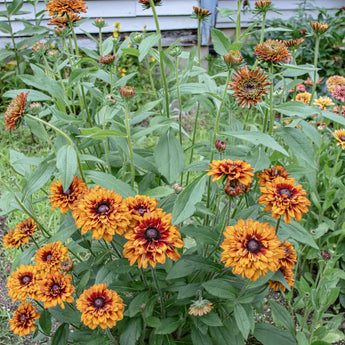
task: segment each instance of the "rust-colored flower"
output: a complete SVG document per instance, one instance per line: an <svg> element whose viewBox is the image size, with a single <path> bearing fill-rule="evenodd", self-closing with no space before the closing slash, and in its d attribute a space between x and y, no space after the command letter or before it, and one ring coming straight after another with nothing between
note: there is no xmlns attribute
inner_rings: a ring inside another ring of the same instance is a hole
<svg viewBox="0 0 345 345"><path fill-rule="evenodd" d="M149 0L139 0L138 2L142 4L144 9L147 9L151 7ZM161 1L162 0L153 0L154 5L156 6L160 5Z"/></svg>
<svg viewBox="0 0 345 345"><path fill-rule="evenodd" d="M53 17L51 17L47 24L50 25L55 25L59 27L64 27L70 24L69 23L69 22L73 23L74 22L82 20L82 17L80 16L76 13L71 13L67 15L66 13L62 15L57 15Z"/></svg>
<svg viewBox="0 0 345 345"><path fill-rule="evenodd" d="M342 116L345 117L345 106L341 106L339 107L337 106L333 108L332 112Z"/></svg>
<svg viewBox="0 0 345 345"><path fill-rule="evenodd" d="M74 287L71 283L72 277L70 274L64 275L66 273L52 272L39 281L39 286L37 296L37 300L44 302L44 308L48 308L53 307L59 304L62 309L65 309L64 302L68 303L72 303L74 301L74 297L72 295L75 291Z"/></svg>
<svg viewBox="0 0 345 345"><path fill-rule="evenodd" d="M99 62L102 64L110 64L116 59L117 55L113 55L107 54L109 55L100 56L99 58Z"/></svg>
<svg viewBox="0 0 345 345"><path fill-rule="evenodd" d="M141 195L137 195L134 197L127 197L125 200L128 209L131 213L131 223L130 227L132 227L138 224L143 216L146 214L150 215L153 211L157 210L158 201L154 198L151 198L147 196Z"/></svg>
<svg viewBox="0 0 345 345"><path fill-rule="evenodd" d="M250 164L244 161L237 159L233 161L229 159L222 160L213 160L209 165L211 169L208 172L208 176L213 176L213 182L214 182L220 179L224 176L226 176L228 180L238 180L242 184L246 186L250 185L252 182L252 176L254 176L253 169Z"/></svg>
<svg viewBox="0 0 345 345"><path fill-rule="evenodd" d="M296 39L284 40L283 42L287 48L288 47L295 48L302 44L304 42L304 38L300 38Z"/></svg>
<svg viewBox="0 0 345 345"><path fill-rule="evenodd" d="M326 110L329 106L334 105L334 104L331 98L327 96L320 96L319 98L315 99L313 104L319 106L321 110Z"/></svg>
<svg viewBox="0 0 345 345"><path fill-rule="evenodd" d="M314 32L318 34L321 34L328 30L329 26L327 23L324 23L316 21L311 21L310 24Z"/></svg>
<svg viewBox="0 0 345 345"><path fill-rule="evenodd" d="M119 91L122 97L129 98L133 97L135 94L135 88L131 86L122 86Z"/></svg>
<svg viewBox="0 0 345 345"><path fill-rule="evenodd" d="M225 151L226 147L226 142L227 141L223 140L216 139L215 144L215 148L220 152Z"/></svg>
<svg viewBox="0 0 345 345"><path fill-rule="evenodd" d="M334 137L338 140L337 145L341 145L343 150L344 148L345 150L345 128L337 130L336 130L332 133Z"/></svg>
<svg viewBox="0 0 345 345"><path fill-rule="evenodd" d="M37 290L37 284L38 276L36 268L34 265L22 265L15 270L17 271L13 271L7 280L7 286L9 290L8 294L14 302L19 299L22 303L26 301L27 297L34 299L36 298Z"/></svg>
<svg viewBox="0 0 345 345"><path fill-rule="evenodd" d="M33 306L31 302L20 305L14 313L13 318L9 320L10 326L10 330L15 334L21 336L28 335L31 331L35 331L35 320L40 318L40 314L36 312L36 307Z"/></svg>
<svg viewBox="0 0 345 345"><path fill-rule="evenodd" d="M306 85L313 86L313 82L311 78L309 76L305 82L304 82ZM323 80L323 78L319 78L316 83L316 85L322 84L321 83Z"/></svg>
<svg viewBox="0 0 345 345"><path fill-rule="evenodd" d="M281 267L292 270L294 267L297 260L297 257L296 252L292 244L284 239L282 243L281 241L281 246L284 250L284 256L281 258L279 263Z"/></svg>
<svg viewBox="0 0 345 345"><path fill-rule="evenodd" d="M68 248L63 245L61 241L49 243L38 249L35 255L35 260L37 267L38 271L43 271L47 273L54 271L59 271L61 263L68 258Z"/></svg>
<svg viewBox="0 0 345 345"><path fill-rule="evenodd" d="M284 255L284 251L281 247L281 243L278 238L275 232L275 228L271 227L269 223L254 222L251 218L246 221L239 219L238 223L233 226L227 226L223 233L225 238L221 246L223 250L221 254L221 261L228 267L233 267L233 274L241 274L243 278L246 277L253 281L257 280L261 275L265 276L268 271L277 271L279 267L279 261Z"/></svg>
<svg viewBox="0 0 345 345"><path fill-rule="evenodd" d="M234 90L234 95L237 102L241 104L243 109L246 105L249 109L251 105L256 106L257 102L260 102L263 96L267 94L271 82L267 81L268 75L264 75L264 70L259 67L257 69L249 71L247 64L245 67L236 71L233 76L231 83L229 81L230 89Z"/></svg>
<svg viewBox="0 0 345 345"><path fill-rule="evenodd" d="M92 233L92 238L98 240L102 238L106 241L111 241L115 233L121 235L126 231L131 219L131 214L128 210L126 204L121 196L113 191L98 186L90 188L88 192L83 194L83 195L72 211L72 215L75 220L76 227L81 229L81 233L84 234L90 230Z"/></svg>
<svg viewBox="0 0 345 345"><path fill-rule="evenodd" d="M308 104L310 103L311 95L309 92L305 92L301 93L298 93L296 96L296 101L302 102L303 103Z"/></svg>
<svg viewBox="0 0 345 345"><path fill-rule="evenodd" d="M196 19L205 20L208 16L212 15L212 11L211 13L208 9L201 8L199 7L193 6L193 14Z"/></svg>
<svg viewBox="0 0 345 345"><path fill-rule="evenodd" d="M239 180L235 179L229 180L231 179L227 179L225 184L224 191L226 194L232 197L234 197L240 195L245 192L247 192L249 191L251 187L251 183L247 185L245 185L239 182Z"/></svg>
<svg viewBox="0 0 345 345"><path fill-rule="evenodd" d="M266 41L258 44L256 47L254 54L255 55L259 56L259 60L264 59L262 60L268 61L273 63L277 63L281 62L288 63L290 60L291 56L289 51L283 42L278 40L268 40Z"/></svg>
<svg viewBox="0 0 345 345"><path fill-rule="evenodd" d="M345 77L338 75L333 75L327 79L326 84L328 91L332 92L338 87L345 86Z"/></svg>
<svg viewBox="0 0 345 345"><path fill-rule="evenodd" d="M336 87L332 93L332 97L336 99L341 101L343 104L345 101L345 86L339 86L341 87Z"/></svg>
<svg viewBox="0 0 345 345"><path fill-rule="evenodd" d="M6 130L15 130L17 127L17 123L24 113L24 108L26 104L29 91L25 92L27 93L21 93L16 96L10 103L5 112L4 118L5 122Z"/></svg>
<svg viewBox="0 0 345 345"><path fill-rule="evenodd" d="M282 214L286 223L290 223L292 217L299 221L301 220L303 214L308 212L307 206L310 205L310 201L306 198L307 194L301 185L295 185L295 179L290 178L288 180L278 176L274 181L266 183L266 186L260 188L262 193L258 200L259 204L267 205L264 210L266 212L272 211L272 217L278 219L279 219Z"/></svg>
<svg viewBox="0 0 345 345"><path fill-rule="evenodd" d="M108 327L111 328L115 326L117 321L119 321L123 319L124 306L122 298L114 291L107 288L107 284L97 284L84 291L76 302L77 309L82 313L81 320L85 325L91 329L95 329L98 325L103 329Z"/></svg>
<svg viewBox="0 0 345 345"><path fill-rule="evenodd" d="M269 169L266 169L262 172L256 174L257 178L259 178L258 184L263 187L267 182L271 182L277 178L278 177L282 177L286 179L289 177L289 173L282 166L278 166L276 165Z"/></svg>
<svg viewBox="0 0 345 345"><path fill-rule="evenodd" d="M279 269L283 274L287 284L290 288L294 285L294 274L292 270L284 267L283 266ZM279 290L286 291L286 288L281 282L277 281L269 280L268 283L269 283L269 287L274 290L277 291Z"/></svg>
<svg viewBox="0 0 345 345"><path fill-rule="evenodd" d="M175 261L180 259L180 255L174 247L182 248L184 244L181 238L178 227L171 225L171 219L172 215L158 210L150 214L146 213L141 219L138 225L124 234L124 237L129 240L125 243L123 253L125 257L129 259L131 267L136 261L139 267L147 268L148 262L153 268L158 263L164 264L166 260L166 256Z"/></svg>
<svg viewBox="0 0 345 345"><path fill-rule="evenodd" d="M200 316L207 314L213 309L212 303L209 300L200 298L192 303L189 309L189 315Z"/></svg>
<svg viewBox="0 0 345 345"><path fill-rule="evenodd" d="M240 65L243 61L243 57L239 50L230 50L229 53L223 55L224 62L229 66L232 67Z"/></svg>
<svg viewBox="0 0 345 345"><path fill-rule="evenodd" d="M52 205L51 210L59 208L61 213L66 213L75 206L76 202L81 198L82 194L86 192L88 189L86 185L83 180L77 176L74 176L72 182L65 192L64 192L61 180L57 182L52 182L50 187L50 191L51 195L48 196Z"/></svg>
<svg viewBox="0 0 345 345"><path fill-rule="evenodd" d="M88 8L86 5L84 0L53 0L48 2L46 6L46 11L49 11L49 16L64 15L66 14L69 15L76 13L82 12L86 13L86 9Z"/></svg>

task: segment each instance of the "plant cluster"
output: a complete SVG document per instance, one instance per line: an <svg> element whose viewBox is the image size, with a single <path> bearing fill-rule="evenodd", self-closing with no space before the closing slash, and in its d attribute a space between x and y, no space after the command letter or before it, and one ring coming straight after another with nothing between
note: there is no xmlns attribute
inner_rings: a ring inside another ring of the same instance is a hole
<svg viewBox="0 0 345 345"><path fill-rule="evenodd" d="M35 341L50 336L52 345L77 344L161 345L166 344L243 345L253 338L265 345L326 345L344 338L341 328L345 306L344 205L343 150L345 146L345 76L333 75L325 80L319 80L319 51L331 28L326 22L311 21L309 25L314 44L312 64L296 62L304 39L266 38L266 13L275 10L271 0L257 0L253 13L259 20L241 33L242 0L238 0L236 13L223 8L220 15L236 17L236 35L232 41L219 30L212 29L212 39L216 52L223 57L221 72L211 77L200 63L200 24L211 13L195 6L192 15L198 22L198 44L190 53L184 52L177 42L163 50L156 5L165 5L161 0L140 0L144 10L151 11L156 24L156 33L133 33L121 42L118 24L113 37L102 40L103 18L97 18L94 24L99 30L97 51L79 47L74 27L83 23L81 13L88 13L84 0L51 0L47 4L52 30L48 41L32 43L31 53L22 60L30 62L29 68L22 69L19 54L16 75L20 88L7 91L3 96L10 99L4 114L4 128L15 133L24 125L50 148L41 160L15 153L8 158L8 165L18 175L1 181L3 187L0 207L5 215L20 211L24 218L2 238L6 250L20 251L13 263L7 283L10 298L21 303L9 322L11 331L20 336L32 333ZM146 63L150 89L135 81L138 72L121 75L120 58ZM261 22L260 38L252 52L253 64L242 55L245 40ZM212 130L203 141L197 141L201 115L207 112L212 119ZM185 128L182 114L194 107L194 125L191 131ZM55 226L43 221L48 204L61 221ZM16 7L7 7L7 18L20 12L23 1L14 0ZM269 305L271 322L260 322ZM153 70L158 67L160 81L154 81ZM279 302L269 297L279 294ZM13 41L13 53L18 53Z"/></svg>

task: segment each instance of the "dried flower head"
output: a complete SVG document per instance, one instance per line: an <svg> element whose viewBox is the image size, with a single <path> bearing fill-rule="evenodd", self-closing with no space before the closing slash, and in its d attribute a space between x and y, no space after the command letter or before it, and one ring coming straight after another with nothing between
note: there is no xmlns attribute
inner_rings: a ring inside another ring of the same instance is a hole
<svg viewBox="0 0 345 345"><path fill-rule="evenodd" d="M239 69L235 72L230 83L229 81L230 89L234 90L234 94L237 102L241 104L243 109L246 105L249 109L251 105L256 106L257 102L260 102L263 96L267 94L269 89L271 82L267 81L268 75L264 75L264 70L259 67L257 69L249 71L247 64L243 69Z"/></svg>
<svg viewBox="0 0 345 345"><path fill-rule="evenodd" d="M83 193L87 192L88 188L82 179L75 175L69 187L64 192L61 180L57 182L52 182L49 191L51 195L48 196L52 205L51 210L59 208L61 213L66 213L73 208Z"/></svg>
<svg viewBox="0 0 345 345"><path fill-rule="evenodd" d="M266 183L266 186L260 188L262 193L258 200L259 204L267 205L263 211L268 212L272 211L272 217L278 219L283 215L285 223L290 223L292 217L299 221L301 220L303 214L308 212L307 206L311 204L309 200L306 198L307 194L301 185L295 185L295 179L292 178L286 179L282 177L277 177L274 181Z"/></svg>
<svg viewBox="0 0 345 345"><path fill-rule="evenodd" d="M31 331L35 331L35 320L40 318L40 314L36 312L36 307L33 306L31 302L20 305L14 313L13 318L9 320L10 326L10 330L15 334L21 336L28 335Z"/></svg>
<svg viewBox="0 0 345 345"><path fill-rule="evenodd" d="M241 274L243 278L246 277L253 281L257 280L261 275L265 276L268 271L277 271L279 267L279 261L284 255L284 251L281 247L281 243L278 238L275 232L275 228L271 227L269 223L254 222L251 218L246 221L239 219L237 224L233 226L227 226L224 232L225 239L220 247L223 249L221 260L228 267L233 267L233 274Z"/></svg>
<svg viewBox="0 0 345 345"><path fill-rule="evenodd" d="M122 97L129 98L133 97L135 94L135 88L131 86L122 86L120 89L120 93Z"/></svg>
<svg viewBox="0 0 345 345"><path fill-rule="evenodd" d="M111 55L107 54L109 55L100 56L99 58L99 62L102 64L110 64L115 60L118 55Z"/></svg>
<svg viewBox="0 0 345 345"><path fill-rule="evenodd" d="M257 178L259 178L258 184L263 187L267 182L271 182L275 180L278 177L282 177L286 179L289 177L289 173L281 166L274 166L270 169L266 169L262 172L256 174Z"/></svg>
<svg viewBox="0 0 345 345"><path fill-rule="evenodd" d="M338 140L337 145L341 145L342 149L345 149L345 128L337 130L336 130L332 133L334 137Z"/></svg>
<svg viewBox="0 0 345 345"><path fill-rule="evenodd" d="M245 192L248 192L250 189L252 184L245 185L240 182L236 179L232 179L232 180L227 179L225 184L224 191L226 194L232 197L234 197L240 195Z"/></svg>
<svg viewBox="0 0 345 345"><path fill-rule="evenodd" d="M58 15L51 17L47 24L50 25L55 25L58 27L63 27L64 31L66 27L68 24L69 26L69 22L74 23L74 22L82 20L82 17L77 14L78 13L74 13L66 14L66 13L62 15ZM54 31L57 33L55 30Z"/></svg>
<svg viewBox="0 0 345 345"><path fill-rule="evenodd" d="M150 2L149 0L139 0L138 2L143 5L143 8L146 9L147 9L151 7ZM159 6L161 4L161 0L152 0L154 5L155 6Z"/></svg>
<svg viewBox="0 0 345 345"><path fill-rule="evenodd" d="M308 104L310 103L311 95L309 92L305 92L301 93L298 93L296 96L296 101L302 102L303 103Z"/></svg>
<svg viewBox="0 0 345 345"><path fill-rule="evenodd" d="M343 104L345 101L345 86L338 86L340 87L336 87L332 93L332 97L336 99L341 101Z"/></svg>
<svg viewBox="0 0 345 345"><path fill-rule="evenodd" d="M74 265L72 260L68 257L64 259L60 264L60 270L64 272L68 272L72 270Z"/></svg>
<svg viewBox="0 0 345 345"><path fill-rule="evenodd" d="M278 40L268 40L266 41L258 44L256 47L254 54L255 55L259 56L259 60L264 59L262 60L268 61L273 63L277 63L281 62L288 63L290 60L291 56L289 51L283 42Z"/></svg>
<svg viewBox="0 0 345 345"><path fill-rule="evenodd" d="M304 38L300 38L296 39L284 40L283 42L287 48L288 47L295 48L302 44L304 42Z"/></svg>
<svg viewBox="0 0 345 345"><path fill-rule="evenodd" d="M329 26L327 23L324 23L316 21L311 21L310 24L313 30L316 34L321 34L328 30Z"/></svg>
<svg viewBox="0 0 345 345"><path fill-rule="evenodd" d="M208 9L204 9L199 7L193 6L193 18L201 20L205 20L208 16L212 15L212 11L211 13Z"/></svg>
<svg viewBox="0 0 345 345"><path fill-rule="evenodd" d="M122 298L114 291L107 288L107 284L98 284L92 286L87 290L84 291L76 302L77 309L82 313L81 320L85 325L91 329L95 329L98 325L103 329L108 328L106 327L113 328L116 324L116 322L123 319L124 306Z"/></svg>
<svg viewBox="0 0 345 345"><path fill-rule="evenodd" d="M309 76L305 82L304 82L306 85L313 86L313 82L311 78ZM322 84L321 83L323 79L324 78L319 78L316 83L316 85Z"/></svg>
<svg viewBox="0 0 345 345"><path fill-rule="evenodd" d="M230 67L232 67L240 65L243 61L243 57L239 50L230 50L229 53L223 55L224 62Z"/></svg>
<svg viewBox="0 0 345 345"><path fill-rule="evenodd" d="M83 0L53 0L48 2L46 6L46 11L49 11L49 16L63 15L66 14L70 15L76 13L82 12L86 13L87 6L85 5L85 1Z"/></svg>
<svg viewBox="0 0 345 345"><path fill-rule="evenodd" d="M200 298L199 300L193 301L193 302L189 308L189 315L200 316L207 314L213 309L212 303L209 300Z"/></svg>
<svg viewBox="0 0 345 345"><path fill-rule="evenodd" d="M332 92L338 87L345 86L345 77L338 75L333 75L327 79L326 84L328 91Z"/></svg>
<svg viewBox="0 0 345 345"><path fill-rule="evenodd" d="M24 113L24 108L26 104L29 91L25 92L27 93L21 93L16 96L10 103L5 112L4 118L5 122L6 130L15 130L17 127L17 123Z"/></svg>
<svg viewBox="0 0 345 345"><path fill-rule="evenodd" d="M179 228L171 224L171 216L173 215L157 210L150 214L146 213L137 225L124 234L124 237L128 240L125 244L123 254L130 262L131 267L136 261L139 267L147 268L148 262L153 268L158 263L164 264L166 260L166 256L175 261L180 259L180 255L174 247L182 248L184 244L179 233Z"/></svg>
<svg viewBox="0 0 345 345"><path fill-rule="evenodd" d="M317 99L315 99L313 104L319 106L321 110L326 110L329 106L334 105L334 104L331 98L327 96L321 96Z"/></svg>

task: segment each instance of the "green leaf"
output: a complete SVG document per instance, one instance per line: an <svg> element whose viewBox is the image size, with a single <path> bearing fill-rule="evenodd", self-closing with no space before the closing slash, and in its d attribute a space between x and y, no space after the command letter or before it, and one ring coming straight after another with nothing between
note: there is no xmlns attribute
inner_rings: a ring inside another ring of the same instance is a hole
<svg viewBox="0 0 345 345"><path fill-rule="evenodd" d="M228 132L218 133L221 135L229 136L233 137L247 141L256 145L260 144L274 150L278 151L287 156L289 156L289 155L285 149L280 145L270 136L261 132L255 131L235 131L233 132Z"/></svg>
<svg viewBox="0 0 345 345"><path fill-rule="evenodd" d="M108 137L126 137L126 134L123 133L115 130L107 129L104 130L98 127L95 127L91 128L80 128L81 134L79 137L84 137L103 140Z"/></svg>
<svg viewBox="0 0 345 345"><path fill-rule="evenodd" d="M296 336L296 338L298 345L309 345L309 342L306 336L303 332L298 332Z"/></svg>
<svg viewBox="0 0 345 345"><path fill-rule="evenodd" d="M163 345L164 337L163 335L157 335L153 332L151 332L149 339L149 344L152 345Z"/></svg>
<svg viewBox="0 0 345 345"><path fill-rule="evenodd" d="M295 328L293 320L291 316L287 310L281 305L277 303L273 300L269 300L270 305L273 319L275 323L278 327L282 327L286 328L293 336L295 333Z"/></svg>
<svg viewBox="0 0 345 345"><path fill-rule="evenodd" d="M192 326L191 332L192 344L195 345L213 345L212 341L208 334L203 334L199 329L194 326Z"/></svg>
<svg viewBox="0 0 345 345"><path fill-rule="evenodd" d="M51 330L52 323L51 320L51 315L49 311L50 310L45 309L40 312L39 324L44 333L45 333L48 335L50 334Z"/></svg>
<svg viewBox="0 0 345 345"><path fill-rule="evenodd" d="M242 305L237 303L234 307L234 316L238 327L244 339L247 339L250 331L250 321L246 312Z"/></svg>
<svg viewBox="0 0 345 345"><path fill-rule="evenodd" d="M135 193L128 184L122 181L107 173L91 170L87 170L89 171L85 171L85 173L94 183L106 188L110 190L115 190L116 193L120 194L123 198L127 198L129 196L135 196Z"/></svg>
<svg viewBox="0 0 345 345"><path fill-rule="evenodd" d="M140 318L134 318L126 322L126 325L124 329L122 329L120 337L120 345L136 345L141 333L142 323Z"/></svg>
<svg viewBox="0 0 345 345"><path fill-rule="evenodd" d="M156 147L154 151L154 156L157 167L160 173L165 176L170 183L175 182L179 177L184 167L184 155L183 150L180 143L176 138L172 130L168 130L167 133L163 134Z"/></svg>
<svg viewBox="0 0 345 345"><path fill-rule="evenodd" d="M182 222L191 216L192 216L195 211L196 207L195 208L196 203L200 202L202 198L205 188L205 186L207 179L206 173L197 178L186 187L178 196L176 200L175 204L173 208L172 223L177 224Z"/></svg>
<svg viewBox="0 0 345 345"><path fill-rule="evenodd" d="M163 186L159 186L157 187L152 189L146 190L145 191L143 194L152 198L160 198L165 197L170 195L175 192L174 191L171 187Z"/></svg>
<svg viewBox="0 0 345 345"><path fill-rule="evenodd" d="M79 324L80 320L80 316L81 316L80 312L74 309L72 309L72 307L65 303L65 309L63 309L58 305L55 307L49 308L49 310L51 314L54 318L60 322L71 323Z"/></svg>
<svg viewBox="0 0 345 345"><path fill-rule="evenodd" d="M298 242L306 244L316 249L320 249L316 243L310 233L301 225L297 222L293 220L290 224L287 224L282 222L280 226L279 233L280 237L283 238L292 238L296 240Z"/></svg>
<svg viewBox="0 0 345 345"><path fill-rule="evenodd" d="M6 92L5 92L3 96L9 98L14 98L19 94L23 92L26 93L28 90L29 92L27 99L27 102L46 101L50 101L51 99L51 97L39 91L30 89L17 89L15 90L10 90Z"/></svg>
<svg viewBox="0 0 345 345"><path fill-rule="evenodd" d="M318 68L315 69L313 65L308 64L298 65L285 64L281 64L281 67L286 69L283 73L284 76L287 77L292 77L304 75L304 74L312 72L319 70Z"/></svg>
<svg viewBox="0 0 345 345"><path fill-rule="evenodd" d="M218 29L212 28L211 31L212 42L214 46L214 49L217 53L218 54L222 56L229 53L230 48L231 44L230 40L226 37L224 33Z"/></svg>
<svg viewBox="0 0 345 345"><path fill-rule="evenodd" d="M63 188L64 192L69 188L76 173L78 166L77 159L77 155L74 148L70 145L64 145L58 150L56 160L56 165L60 175Z"/></svg>
<svg viewBox="0 0 345 345"><path fill-rule="evenodd" d="M9 17L10 16L18 14L19 10L22 8L23 4L23 0L13 0L12 3L9 4L7 9Z"/></svg>
<svg viewBox="0 0 345 345"><path fill-rule="evenodd" d="M176 330L180 325L180 324L184 321L173 318L168 318L161 320L161 324L155 329L155 334L159 334L163 335L166 334L170 334Z"/></svg>
<svg viewBox="0 0 345 345"><path fill-rule="evenodd" d="M311 106L302 102L296 101L288 101L290 102L280 104L275 106L274 110L282 114L290 116L296 116L300 117L304 119L310 116L312 116L320 113L320 109L314 106Z"/></svg>
<svg viewBox="0 0 345 345"><path fill-rule="evenodd" d="M11 34L11 28L8 23L6 23L2 21L0 21L0 31L6 34Z"/></svg>
<svg viewBox="0 0 345 345"><path fill-rule="evenodd" d="M64 323L59 326L59 327L56 331L52 339L52 345L67 345L68 343L69 325L70 324Z"/></svg>
<svg viewBox="0 0 345 345"><path fill-rule="evenodd" d="M178 293L177 299L181 299L193 297L197 295L198 290L200 290L200 283L192 283L183 286L179 288Z"/></svg>
<svg viewBox="0 0 345 345"><path fill-rule="evenodd" d="M234 300L236 297L237 291L231 284L228 280L220 279L213 279L202 284L203 286L206 290L208 292L214 296L224 299L229 299Z"/></svg>
<svg viewBox="0 0 345 345"><path fill-rule="evenodd" d="M217 242L218 238L218 234L215 232L209 227L190 224L180 229L180 232L194 239L197 243L204 244L208 244L215 245Z"/></svg>
<svg viewBox="0 0 345 345"><path fill-rule="evenodd" d="M156 328L160 326L161 322L161 320L159 318L152 316L145 318L146 323L149 327Z"/></svg>
<svg viewBox="0 0 345 345"><path fill-rule="evenodd" d="M214 345L244 345L244 341L239 331L235 322L232 318L229 318L224 321L224 326L222 327L212 327L208 330L214 343Z"/></svg>
<svg viewBox="0 0 345 345"><path fill-rule="evenodd" d="M140 293L132 299L126 311L125 310L125 315L130 317L131 318L135 316L139 313L142 312L141 307L142 305L146 303L149 298L150 293L148 292L150 291L145 291L141 293Z"/></svg>
<svg viewBox="0 0 345 345"><path fill-rule="evenodd" d="M345 118L339 115L332 112L326 111L327 110L322 110L321 112L321 116L330 120L337 123L342 124L340 125L345 126Z"/></svg>
<svg viewBox="0 0 345 345"><path fill-rule="evenodd" d="M97 332L90 330L76 330L76 329L69 335L69 340L73 342L73 344L80 345L109 345L111 344L111 340L106 337L101 335L102 334L97 334Z"/></svg>
<svg viewBox="0 0 345 345"><path fill-rule="evenodd" d="M199 319L200 321L204 323L208 326L212 327L216 327L223 326L223 324L217 313L213 311L211 311L211 312L201 316Z"/></svg>
<svg viewBox="0 0 345 345"><path fill-rule="evenodd" d="M266 345L275 345L279 344L290 345L296 345L296 342L292 336L288 331L284 331L277 328L269 324L263 323L259 323L255 325L254 336L254 337L262 343Z"/></svg>
<svg viewBox="0 0 345 345"><path fill-rule="evenodd" d="M157 44L161 36L157 34L151 34L142 41L139 46L139 55L138 59L140 63L145 57L153 46Z"/></svg>

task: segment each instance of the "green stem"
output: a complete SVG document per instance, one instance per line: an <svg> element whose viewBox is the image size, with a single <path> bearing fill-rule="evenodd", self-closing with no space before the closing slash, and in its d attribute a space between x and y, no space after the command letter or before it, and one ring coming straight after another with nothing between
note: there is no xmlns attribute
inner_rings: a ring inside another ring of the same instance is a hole
<svg viewBox="0 0 345 345"><path fill-rule="evenodd" d="M104 148L106 160L107 165L109 174L111 173L111 167L109 161L108 147L107 143L107 139L106 137L103 141ZM105 118L106 112L108 107L106 106L104 111L103 114L103 130L105 130Z"/></svg>
<svg viewBox="0 0 345 345"><path fill-rule="evenodd" d="M147 71L149 72L149 76L151 87L152 90L157 101L159 98L155 87L153 78L152 73L152 68L150 68L150 65L148 57L146 55L145 59L147 67ZM160 103L159 105L159 110L161 115L163 115Z"/></svg>
<svg viewBox="0 0 345 345"><path fill-rule="evenodd" d="M131 185L134 190L135 177L135 173L133 157L133 151L131 142L130 129L130 114L129 109L128 102L129 101L125 100L125 116L126 128L128 144L129 152L130 156L131 172Z"/></svg>
<svg viewBox="0 0 345 345"><path fill-rule="evenodd" d="M263 43L264 37L265 24L266 16L266 12L264 12L262 22L261 33L260 40L260 44ZM259 60L257 59L256 59L254 64L253 69L256 69Z"/></svg>
<svg viewBox="0 0 345 345"><path fill-rule="evenodd" d="M33 236L30 236L32 240L37 248L38 250L40 247L36 241Z"/></svg>
<svg viewBox="0 0 345 345"><path fill-rule="evenodd" d="M159 284L156 274L155 268L154 268L151 266L152 275L154 283L158 293L160 301L161 315L162 319L166 318L165 317L165 311L163 299L163 295L161 290Z"/></svg>
<svg viewBox="0 0 345 345"><path fill-rule="evenodd" d="M74 116L74 114L71 108L67 94L65 86L61 75L59 67L57 61L55 61L56 73L57 75L61 85L64 91L65 98L65 102L69 110L70 114Z"/></svg>
<svg viewBox="0 0 345 345"><path fill-rule="evenodd" d="M200 68L201 62L201 20L199 17L198 22L197 40L198 57L198 65Z"/></svg>
<svg viewBox="0 0 345 345"><path fill-rule="evenodd" d="M123 257L120 251L119 253L119 250L118 250L113 242L114 241L117 245L118 243L113 239L110 243L112 247L116 253L118 257L118 258L122 258Z"/></svg>
<svg viewBox="0 0 345 345"><path fill-rule="evenodd" d="M182 103L180 93L179 83L178 70L178 58L176 55L175 60L175 69L176 81L177 93L179 108L179 137L180 143L182 146Z"/></svg>
<svg viewBox="0 0 345 345"><path fill-rule="evenodd" d="M277 221L276 226L276 234L278 234L279 227L281 220L281 216L280 216Z"/></svg>
<svg viewBox="0 0 345 345"><path fill-rule="evenodd" d="M274 120L273 103L273 65L272 63L270 66L270 74L271 80L269 96L269 110L270 114L269 129L269 135L271 135L273 128Z"/></svg>
<svg viewBox="0 0 345 345"><path fill-rule="evenodd" d="M76 153L78 166L82 178L85 182L85 177L82 169L81 164L79 153L77 148L71 138L70 138L62 131L58 128L51 124L39 118L38 118L28 114L24 115L32 119L48 126L64 137L71 145L74 149Z"/></svg>
<svg viewBox="0 0 345 345"><path fill-rule="evenodd" d="M241 25L241 10L242 0L237 0L237 13L236 30L236 42L238 42L240 41Z"/></svg>
<svg viewBox="0 0 345 345"><path fill-rule="evenodd" d="M99 29L99 45L100 55L103 56L103 52L102 39L102 32L100 27Z"/></svg>
<svg viewBox="0 0 345 345"><path fill-rule="evenodd" d="M162 81L163 81L165 100L165 109L167 118L171 117L170 116L169 107L169 99L167 83L166 77L164 69L163 53L162 46L161 34L159 25L158 18L153 0L149 0L152 10L156 26L156 30L158 35L161 37L159 37L158 46L160 59L160 66Z"/></svg>
<svg viewBox="0 0 345 345"><path fill-rule="evenodd" d="M44 133L47 140L51 147L54 152L54 153L56 157L57 153L55 148L43 124L41 124L41 129L42 127L43 133Z"/></svg>
<svg viewBox="0 0 345 345"><path fill-rule="evenodd" d="M316 88L317 82L317 72L316 70L317 66L319 49L320 37L318 34L316 37L315 49L314 58L314 67L313 82L313 86L310 100L309 105L312 105L313 100Z"/></svg>

